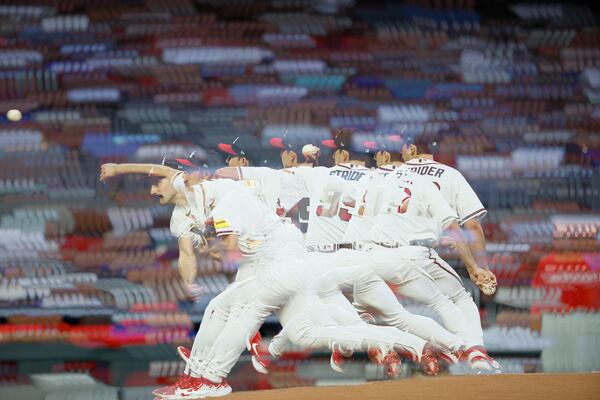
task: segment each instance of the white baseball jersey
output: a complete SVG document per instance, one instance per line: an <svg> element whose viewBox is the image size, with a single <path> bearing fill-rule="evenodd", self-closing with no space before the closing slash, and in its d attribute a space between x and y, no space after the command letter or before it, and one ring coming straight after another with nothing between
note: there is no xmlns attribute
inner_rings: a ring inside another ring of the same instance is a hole
<svg viewBox="0 0 600 400"><path fill-rule="evenodd" d="M310 196L309 223L306 240L307 247L316 246L341 244L351 216L350 209L352 205L344 203L351 198L359 182L369 177L370 170L363 166L347 163L328 168L313 168L301 174L305 180Z"/></svg>
<svg viewBox="0 0 600 400"><path fill-rule="evenodd" d="M194 185L187 189L183 186L178 188L178 191L184 191L187 201L187 205L176 205L173 210L170 221L170 230L171 234L179 239L186 236L190 236L194 240L194 244L198 245L208 217L207 213L215 199L210 197L206 189L208 184L220 197L240 187L240 184L234 181L226 179L221 179L213 181L205 181L201 184ZM181 181L180 183L174 186L181 186Z"/></svg>
<svg viewBox="0 0 600 400"><path fill-rule="evenodd" d="M281 202L286 211L286 217L290 218L298 227L306 238L309 222L311 201L309 188L307 186L307 177L311 174L319 174L319 170L327 170L323 167L298 166L286 169L285 171L291 174L285 181L285 186L292 188L290 192L287 192L287 201L283 195Z"/></svg>
<svg viewBox="0 0 600 400"><path fill-rule="evenodd" d="M487 212L473 189L461 173L456 169L429 159L418 158L407 162L406 165L412 171L429 181L434 183L440 191L444 198L459 217L459 222L461 225L473 218L482 218Z"/></svg>
<svg viewBox="0 0 600 400"><path fill-rule="evenodd" d="M215 205L211 212L216 233L218 237L226 235L234 234L239 237L238 242L239 247L243 255L248 256L254 256L259 254L272 235L272 232L277 230L281 224L280 220L273 211L269 209L257 198L247 191L240 190L230 195L222 197Z"/></svg>
<svg viewBox="0 0 600 400"><path fill-rule="evenodd" d="M194 245L198 246L202 240L202 233L206 219L206 214L204 208L204 199L205 195L201 186L197 185L191 187L187 187L183 179L183 174L180 173L174 177L172 183L177 192L184 194L188 204L182 205L176 205L173 210L170 222L170 228L171 234L179 240L183 237L188 236L193 239Z"/></svg>
<svg viewBox="0 0 600 400"><path fill-rule="evenodd" d="M188 236L192 238L195 245L198 245L201 240L199 236L202 228L200 222L193 216L192 216L188 207L176 205L173 210L170 221L170 233L178 239Z"/></svg>
<svg viewBox="0 0 600 400"><path fill-rule="evenodd" d="M294 171L300 168L308 168L306 167L299 167L288 169L279 170L263 167L239 167L238 172L240 177L252 191L254 191L265 204L274 211L287 222L293 222L300 228L302 232L306 232L308 221L308 198L306 194L306 188L302 180L297 177Z"/></svg>
<svg viewBox="0 0 600 400"><path fill-rule="evenodd" d="M281 189L281 184L280 171L265 167L237 167L240 179L244 181L249 189L251 189L271 210L276 210L278 206L279 196Z"/></svg>
<svg viewBox="0 0 600 400"><path fill-rule="evenodd" d="M408 245L415 240L431 239L437 245L441 231L458 219L455 213L431 183L412 172L405 167L399 167L392 173L386 176L366 194L366 201L365 214L374 216L372 233L372 241L389 244Z"/></svg>
<svg viewBox="0 0 600 400"><path fill-rule="evenodd" d="M364 244L371 240L371 232L373 225L373 215L364 215L364 208L366 199L365 196L371 187L376 187L383 178L395 170L399 166L395 165L387 165L376 169L370 172L369 177L361 180L357 186L353 195L354 205L350 211L352 215L341 243L359 243Z"/></svg>

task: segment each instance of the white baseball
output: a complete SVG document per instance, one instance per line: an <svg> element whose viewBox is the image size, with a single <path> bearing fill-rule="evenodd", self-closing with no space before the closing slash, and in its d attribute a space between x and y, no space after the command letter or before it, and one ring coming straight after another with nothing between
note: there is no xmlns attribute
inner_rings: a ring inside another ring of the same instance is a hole
<svg viewBox="0 0 600 400"><path fill-rule="evenodd" d="M489 296L494 294L496 291L496 285L490 282L491 283L485 283L482 287L481 289L484 294Z"/></svg>
<svg viewBox="0 0 600 400"><path fill-rule="evenodd" d="M15 122L20 121L22 117L22 113L19 110L15 109L10 109L6 114L7 118L11 121Z"/></svg>
<svg viewBox="0 0 600 400"><path fill-rule="evenodd" d="M303 146L302 151L303 155L308 156L314 156L319 152L319 148L318 147L313 145L314 144L307 144Z"/></svg>

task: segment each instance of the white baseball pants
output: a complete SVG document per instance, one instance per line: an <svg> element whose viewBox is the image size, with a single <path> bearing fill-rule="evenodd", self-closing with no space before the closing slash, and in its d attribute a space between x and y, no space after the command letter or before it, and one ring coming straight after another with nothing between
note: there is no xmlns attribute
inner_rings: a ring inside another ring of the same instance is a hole
<svg viewBox="0 0 600 400"><path fill-rule="evenodd" d="M450 298L462 312L467 324L470 344L483 346L483 334L479 310L471 295L465 288L461 278L451 266L439 256L439 254L433 249L429 249L428 254L428 263L422 267L434 280L441 291L443 293Z"/></svg>
<svg viewBox="0 0 600 400"><path fill-rule="evenodd" d="M404 296L427 305L439 314L446 328L464 342L467 346L480 345L480 339L474 336L464 313L443 291L457 286L449 281L456 278L445 275L433 268L435 262L429 257L430 249L419 246L406 246L395 248L388 248L377 246L369 252L371 256L373 270L385 281L394 285L398 286L398 292ZM439 277L438 281L426 272L426 269L433 271ZM448 285L448 287L438 286L438 282Z"/></svg>
<svg viewBox="0 0 600 400"><path fill-rule="evenodd" d="M448 331L430 318L410 313L399 303L394 293L370 265L378 259L372 251L363 251L343 249L335 253L311 255L311 259L316 256L320 263L327 263L328 271L323 274L318 292L320 297L324 299L331 295L335 295L339 288L353 288L354 292L353 304L359 312L364 312L368 306L374 309L380 314L385 325L392 326L431 342L449 351L456 351L464 345L463 340ZM429 278L416 271L410 271L408 264L405 268L409 278L426 282ZM392 258L392 263L398 268L403 268L395 263Z"/></svg>

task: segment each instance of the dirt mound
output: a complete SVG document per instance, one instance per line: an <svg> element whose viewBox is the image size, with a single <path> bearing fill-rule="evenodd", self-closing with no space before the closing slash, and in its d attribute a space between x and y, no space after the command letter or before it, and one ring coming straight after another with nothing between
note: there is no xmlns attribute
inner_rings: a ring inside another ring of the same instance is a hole
<svg viewBox="0 0 600 400"><path fill-rule="evenodd" d="M600 399L600 374L504 374L491 376L448 376L433 378L422 377L390 382L377 382L354 386L309 387L235 393L226 398L233 400L329 400L333 399L352 400L387 400L393 398L407 400L460 400L471 399L492 400L496 399L509 400L518 399L539 400Z"/></svg>

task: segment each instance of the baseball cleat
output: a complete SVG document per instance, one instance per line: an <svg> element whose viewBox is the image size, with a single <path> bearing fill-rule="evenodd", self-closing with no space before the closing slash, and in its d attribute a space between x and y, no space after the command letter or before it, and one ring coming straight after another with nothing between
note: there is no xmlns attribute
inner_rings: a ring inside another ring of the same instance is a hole
<svg viewBox="0 0 600 400"><path fill-rule="evenodd" d="M380 346L376 346L374 347L369 347L368 352L368 356L370 361L375 364L382 364L384 359L383 352L383 351Z"/></svg>
<svg viewBox="0 0 600 400"><path fill-rule="evenodd" d="M175 400L198 397L199 396L193 396L194 392L198 391L204 380L201 378L195 378L183 373L178 380L174 384L154 390L152 394L166 400Z"/></svg>
<svg viewBox="0 0 600 400"><path fill-rule="evenodd" d="M493 369L494 369L494 373L503 373L501 365L493 358L486 353L488 352L484 353L487 355L488 359L488 361Z"/></svg>
<svg viewBox="0 0 600 400"><path fill-rule="evenodd" d="M268 374L268 368L270 364L269 356L269 352L262 343L262 337L258 331L251 340L247 341L246 346L251 355L252 364L255 370L260 373L264 374Z"/></svg>
<svg viewBox="0 0 600 400"><path fill-rule="evenodd" d="M183 375L176 383L170 386L155 390L153 394L162 400L194 400L209 397L221 397L230 394L232 390L226 379L223 379L221 383L215 383L203 378L197 378L187 375Z"/></svg>
<svg viewBox="0 0 600 400"><path fill-rule="evenodd" d="M387 377L392 378L397 377L400 373L400 369L401 361L399 356L396 351L391 350L383 359L382 362L384 366L384 370Z"/></svg>
<svg viewBox="0 0 600 400"><path fill-rule="evenodd" d="M427 375L434 376L438 374L440 369L437 357L435 348L430 344L426 344L423 349L423 351L420 360L423 370Z"/></svg>
<svg viewBox="0 0 600 400"><path fill-rule="evenodd" d="M177 352L180 357L187 363L191 355L191 350L183 346L178 346L177 348Z"/></svg>
<svg viewBox="0 0 600 400"><path fill-rule="evenodd" d="M345 357L348 357L352 355L352 352L343 350L340 345L334 342L331 347L332 349L332 354L330 360L330 365L333 370L339 373L344 373L345 369L342 367L345 362Z"/></svg>
<svg viewBox="0 0 600 400"><path fill-rule="evenodd" d="M216 384L207 380L205 386L207 386L211 391L207 393L206 397L220 397L228 395L232 392L232 388L228 383L226 379L222 379L221 383Z"/></svg>
<svg viewBox="0 0 600 400"><path fill-rule="evenodd" d="M487 354L487 351L481 346L472 346L464 352L461 357L461 361L466 362L473 371L479 374L499 373L503 372L501 370L500 364Z"/></svg>
<svg viewBox="0 0 600 400"><path fill-rule="evenodd" d="M446 363L446 365L452 365L456 364L460 361L461 353L456 353L456 354L447 350L440 350L438 353L438 358Z"/></svg>

